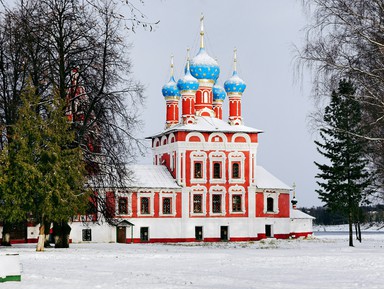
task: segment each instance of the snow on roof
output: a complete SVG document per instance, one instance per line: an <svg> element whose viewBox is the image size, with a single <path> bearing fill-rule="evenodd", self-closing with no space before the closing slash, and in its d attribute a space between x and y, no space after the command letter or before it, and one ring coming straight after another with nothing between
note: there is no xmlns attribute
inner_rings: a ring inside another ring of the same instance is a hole
<svg viewBox="0 0 384 289"><path fill-rule="evenodd" d="M294 210L291 206L290 213L290 218L293 219L314 219L316 218L299 210L295 209Z"/></svg>
<svg viewBox="0 0 384 289"><path fill-rule="evenodd" d="M178 131L189 131L210 132L231 132L236 133L240 132L253 133L260 133L264 131L241 125L231 125L224 121L220 119L214 117L204 116L196 116L196 124L183 124L181 123L173 126L161 132L146 138L153 138L157 137L166 133Z"/></svg>
<svg viewBox="0 0 384 289"><path fill-rule="evenodd" d="M291 190L291 187L290 187L277 178L261 166L256 166L256 170L255 174L256 178L256 186L261 189L280 189Z"/></svg>
<svg viewBox="0 0 384 289"><path fill-rule="evenodd" d="M132 181L129 183L128 187L153 188L181 189L181 188L175 181L165 166L161 165L134 165L128 167L133 173Z"/></svg>

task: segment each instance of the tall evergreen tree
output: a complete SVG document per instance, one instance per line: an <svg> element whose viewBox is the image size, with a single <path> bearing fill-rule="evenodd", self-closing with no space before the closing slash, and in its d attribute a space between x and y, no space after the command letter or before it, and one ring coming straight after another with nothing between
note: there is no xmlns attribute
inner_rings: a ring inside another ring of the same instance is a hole
<svg viewBox="0 0 384 289"><path fill-rule="evenodd" d="M367 170L367 162L364 158L364 148L366 144L366 140L355 136L362 134L361 119L361 110L359 102L353 97L355 90L351 82L346 80L341 80L339 83L338 91L333 91L329 105L325 109L324 118L323 116L325 126L319 130L323 142L315 141L318 151L329 160L329 164L320 164L315 162L320 171L315 177L323 180L316 183L321 187L317 191L321 199L331 211L343 213L348 217L349 225L349 245L353 247L352 228L352 223L358 223L360 204L367 199L368 193L367 188L372 180Z"/></svg>
<svg viewBox="0 0 384 289"><path fill-rule="evenodd" d="M49 101L41 101L40 97L35 94L36 90L30 85L23 91L21 98L22 104L18 111L19 116L13 127L14 137L12 141L1 153L0 161L4 164L0 170L0 198L4 205L0 211L0 216L5 220L12 222L24 220L28 214L40 225L39 240L37 246L38 251L44 251L45 231L45 225L53 221L58 223L67 221L74 215L85 211L89 197L84 188L84 165L81 148L70 146L75 140L75 135L65 117L63 101L57 97Z"/></svg>

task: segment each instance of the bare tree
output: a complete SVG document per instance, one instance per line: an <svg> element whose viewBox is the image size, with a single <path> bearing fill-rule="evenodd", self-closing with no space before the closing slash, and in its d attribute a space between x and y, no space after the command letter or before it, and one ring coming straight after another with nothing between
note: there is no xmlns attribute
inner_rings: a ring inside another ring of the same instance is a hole
<svg viewBox="0 0 384 289"><path fill-rule="evenodd" d="M133 162L145 149L140 140L135 137L134 132L141 124L138 113L143 102L143 86L132 78L132 65L128 56L129 46L126 35L138 26L151 29L153 24L144 21L146 17L129 1L101 0L96 1L80 0L25 0L19 1L14 9L5 8L0 19L0 101L0 125L1 133L0 150L2 143L12 141L12 123L16 118L20 97L20 92L25 87L26 77L30 78L35 89L42 102L52 100L54 92L58 92L59 98L67 100L67 107L64 111L76 132L76 141L70 146L82 148L88 174L88 186L103 188L121 187L123 181L129 179L131 175L126 165ZM104 213L106 220L113 223L112 215L106 207L108 203L103 196L96 193L94 202L99 212ZM125 15L118 12L123 7L128 8Z"/></svg>
<svg viewBox="0 0 384 289"><path fill-rule="evenodd" d="M303 4L311 20L310 24L306 28L306 43L298 53L298 63L301 68L307 66L314 72L313 87L313 93L319 99L327 97L330 91L336 89L339 79L348 78L355 84L357 90L354 96L361 103L363 111L363 120L366 128L364 134L354 136L369 139L370 157L374 168L378 173L379 186L383 187L384 181L384 35L384 4L382 0L303 0Z"/></svg>

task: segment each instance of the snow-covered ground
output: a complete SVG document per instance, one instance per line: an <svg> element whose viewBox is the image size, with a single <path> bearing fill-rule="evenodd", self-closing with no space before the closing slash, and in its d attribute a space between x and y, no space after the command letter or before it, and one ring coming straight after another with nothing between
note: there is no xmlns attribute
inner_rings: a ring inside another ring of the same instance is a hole
<svg viewBox="0 0 384 289"><path fill-rule="evenodd" d="M22 281L2 283L0 288L51 289L124 288L147 289L202 288L210 289L263 288L384 288L384 233L363 234L363 243L355 242L355 248L348 247L347 236L343 234L335 235L323 233L310 240L271 240L257 242L231 243L165 244L72 244L70 249L48 249L42 253L34 252L34 245L15 245L11 248L0 247L0 253L19 253L22 266Z"/></svg>

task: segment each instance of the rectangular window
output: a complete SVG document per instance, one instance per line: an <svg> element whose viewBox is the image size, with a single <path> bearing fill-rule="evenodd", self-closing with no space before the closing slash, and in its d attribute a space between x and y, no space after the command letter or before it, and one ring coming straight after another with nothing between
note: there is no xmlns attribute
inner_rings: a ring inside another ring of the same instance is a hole
<svg viewBox="0 0 384 289"><path fill-rule="evenodd" d="M273 237L272 226L273 225L265 225L265 233L267 238Z"/></svg>
<svg viewBox="0 0 384 289"><path fill-rule="evenodd" d="M232 178L236 179L240 178L240 167L239 163L233 163L232 166Z"/></svg>
<svg viewBox="0 0 384 289"><path fill-rule="evenodd" d="M163 214L171 214L172 209L171 204L171 198L163 198Z"/></svg>
<svg viewBox="0 0 384 289"><path fill-rule="evenodd" d="M268 197L267 200L267 212L273 212L274 210L274 199L272 197Z"/></svg>
<svg viewBox="0 0 384 289"><path fill-rule="evenodd" d="M202 241L203 239L203 227L201 226L195 226L195 239L198 241Z"/></svg>
<svg viewBox="0 0 384 289"><path fill-rule="evenodd" d="M200 162L195 162L194 165L194 178L199 179L203 178L202 177L202 163Z"/></svg>
<svg viewBox="0 0 384 289"><path fill-rule="evenodd" d="M242 196L240 195L233 195L232 198L232 211L235 212L241 212L242 210Z"/></svg>
<svg viewBox="0 0 384 289"><path fill-rule="evenodd" d="M204 212L202 210L202 195L200 194L194 194L193 197L193 213L200 213Z"/></svg>
<svg viewBox="0 0 384 289"><path fill-rule="evenodd" d="M119 198L118 201L118 211L120 215L125 214L129 213L128 212L128 203L127 198Z"/></svg>
<svg viewBox="0 0 384 289"><path fill-rule="evenodd" d="M216 179L220 179L221 177L221 164L217 162L213 164L213 178Z"/></svg>
<svg viewBox="0 0 384 289"><path fill-rule="evenodd" d="M144 242L147 242L149 239L149 228L147 227L141 227L140 230L140 240Z"/></svg>
<svg viewBox="0 0 384 289"><path fill-rule="evenodd" d="M148 214L150 213L149 206L149 198L147 197L141 197L141 214Z"/></svg>
<svg viewBox="0 0 384 289"><path fill-rule="evenodd" d="M222 196L217 194L214 194L212 197L212 212L215 213L221 213L221 206Z"/></svg>
<svg viewBox="0 0 384 289"><path fill-rule="evenodd" d="M82 232L82 240L85 241L92 241L91 229L83 229Z"/></svg>

